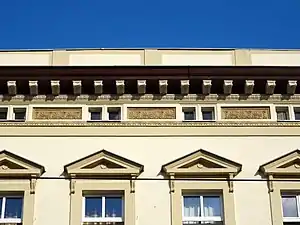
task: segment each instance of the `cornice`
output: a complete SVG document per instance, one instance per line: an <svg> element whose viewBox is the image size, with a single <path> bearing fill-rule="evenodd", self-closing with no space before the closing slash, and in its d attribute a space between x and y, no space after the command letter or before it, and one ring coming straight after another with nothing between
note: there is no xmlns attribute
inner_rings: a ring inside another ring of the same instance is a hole
<svg viewBox="0 0 300 225"><path fill-rule="evenodd" d="M29 121L27 122L4 122L0 123L0 127L300 127L300 122L293 121L285 122L250 122L246 121L232 122L201 122L203 121L195 122L166 122L160 121L162 122L142 121L134 122L130 121L114 122L65 122L59 122L55 121L55 122L46 121L40 122Z"/></svg>
<svg viewBox="0 0 300 225"><path fill-rule="evenodd" d="M153 94L137 95L133 95L129 94L119 95L104 94L102 95L81 95L77 96L71 95L60 95L56 96L48 95L26 96L22 95L10 96L6 96L0 95L0 101L4 103L9 102L22 101L22 103L43 102L45 103L64 102L66 101L71 103L82 102L89 102L106 101L121 102L128 101L138 103L138 102L153 101L157 102L164 101L183 101L187 102L192 101L217 102L229 101L240 102L251 102L255 101L262 102L300 102L300 94L290 95L275 94L271 95L254 94L250 95L238 94L225 95L221 94L209 94L211 95L193 94L184 95L178 94L154 95Z"/></svg>

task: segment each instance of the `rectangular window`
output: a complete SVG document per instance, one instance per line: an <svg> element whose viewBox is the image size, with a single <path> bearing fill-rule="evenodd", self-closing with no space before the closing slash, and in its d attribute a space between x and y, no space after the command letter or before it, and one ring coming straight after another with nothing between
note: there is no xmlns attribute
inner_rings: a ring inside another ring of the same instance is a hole
<svg viewBox="0 0 300 225"><path fill-rule="evenodd" d="M1 196L0 199L1 214L0 219L0 223L6 223L17 224L21 224L22 222L23 201L23 197L19 196Z"/></svg>
<svg viewBox="0 0 300 225"><path fill-rule="evenodd" d="M294 107L294 112L295 120L300 120L300 107Z"/></svg>
<svg viewBox="0 0 300 225"><path fill-rule="evenodd" d="M202 120L215 120L215 116L214 107L202 107L201 110L202 116Z"/></svg>
<svg viewBox="0 0 300 225"><path fill-rule="evenodd" d="M7 120L8 112L8 108L0 108L0 120Z"/></svg>
<svg viewBox="0 0 300 225"><path fill-rule="evenodd" d="M290 119L289 116L289 112L288 107L276 107L277 120L280 121L285 121Z"/></svg>
<svg viewBox="0 0 300 225"><path fill-rule="evenodd" d="M222 212L223 209L221 197L220 195L184 195L183 198L183 224L210 224L223 225Z"/></svg>
<svg viewBox="0 0 300 225"><path fill-rule="evenodd" d="M119 107L110 107L107 109L108 115L108 119L111 120L121 120L121 108Z"/></svg>
<svg viewBox="0 0 300 225"><path fill-rule="evenodd" d="M100 107L92 107L90 108L89 109L89 120L94 121L102 120L102 108Z"/></svg>
<svg viewBox="0 0 300 225"><path fill-rule="evenodd" d="M196 108L194 107L184 107L182 108L183 116L184 121L196 120Z"/></svg>
<svg viewBox="0 0 300 225"><path fill-rule="evenodd" d="M13 120L26 120L26 108L13 108Z"/></svg>
<svg viewBox="0 0 300 225"><path fill-rule="evenodd" d="M96 195L94 196L85 196L83 202L84 202L83 207L84 205L83 212L83 222L86 223L104 222L109 223L111 222L115 224L123 224L123 211L124 213L123 207L124 203L123 201L123 197L118 195L110 195L100 196Z"/></svg>
<svg viewBox="0 0 300 225"><path fill-rule="evenodd" d="M300 195L295 195L297 194L292 195L288 194L283 194L282 197L282 201L283 219L284 225L291 225L300 224Z"/></svg>

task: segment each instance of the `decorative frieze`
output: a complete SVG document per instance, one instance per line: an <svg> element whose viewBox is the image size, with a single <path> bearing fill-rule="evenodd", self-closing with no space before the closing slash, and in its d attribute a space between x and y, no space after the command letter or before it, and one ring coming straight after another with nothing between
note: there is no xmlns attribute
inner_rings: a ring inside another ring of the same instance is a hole
<svg viewBox="0 0 300 225"><path fill-rule="evenodd" d="M142 120L147 119L176 119L176 108L174 107L128 107L127 110L127 115L128 119Z"/></svg>
<svg viewBox="0 0 300 225"><path fill-rule="evenodd" d="M82 118L82 108L78 107L35 107L33 108L32 119L37 120L81 120Z"/></svg>
<svg viewBox="0 0 300 225"><path fill-rule="evenodd" d="M222 113L221 115L222 119L253 119L257 120L264 119L271 119L270 108L268 107L222 107Z"/></svg>

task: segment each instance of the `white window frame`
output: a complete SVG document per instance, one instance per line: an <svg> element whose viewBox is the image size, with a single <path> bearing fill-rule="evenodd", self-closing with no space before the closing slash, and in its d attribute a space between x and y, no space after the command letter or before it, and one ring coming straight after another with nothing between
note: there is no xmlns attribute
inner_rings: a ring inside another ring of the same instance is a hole
<svg viewBox="0 0 300 225"><path fill-rule="evenodd" d="M281 194L281 200L282 198L282 197L295 196L296 198L296 203L297 207L298 217L284 217L283 214L283 204L282 206L282 210L283 222L300 222L300 195L298 194L291 194L293 193L289 194L288 193L286 194Z"/></svg>
<svg viewBox="0 0 300 225"><path fill-rule="evenodd" d="M29 109L28 105L0 105L0 108L6 108L7 110L7 118L4 120L0 120L3 121L14 121L15 119L14 109L16 109L21 108L26 110L25 115L25 121L28 120L28 114L29 116L28 107Z"/></svg>
<svg viewBox="0 0 300 225"><path fill-rule="evenodd" d="M127 110L124 110L124 105L105 105L103 106L102 117L104 121L111 121L113 122L116 121L116 122L119 121L123 121L124 119L124 112ZM109 114L108 109L111 108L120 108L121 111L120 114L121 117L120 120L109 120Z"/></svg>
<svg viewBox="0 0 300 225"><path fill-rule="evenodd" d="M104 112L105 114L104 110L105 110L103 105L87 105L87 112L88 110L87 114L88 116L87 121L92 122L97 121L95 122L99 121L103 121L104 119ZM101 108L101 119L99 120L93 120L91 119L91 115L90 108L94 109Z"/></svg>
<svg viewBox="0 0 300 225"><path fill-rule="evenodd" d="M275 108L274 104L225 104L221 103L223 104L217 104L217 118L215 118L219 121L254 121L277 121L277 117ZM240 108L247 107L269 107L270 109L270 119L222 119L222 109L223 107L227 108L228 107L242 107Z"/></svg>
<svg viewBox="0 0 300 225"><path fill-rule="evenodd" d="M180 113L178 117L182 118L179 120L184 121L190 122L197 121L199 120L199 105L192 104L190 105L186 104L188 105L181 105L181 109ZM186 108L195 108L195 120L185 120L184 117L184 113L183 109Z"/></svg>
<svg viewBox="0 0 300 225"><path fill-rule="evenodd" d="M0 215L0 223L22 223L22 218L7 218L3 217L5 216L5 214L6 198L21 198L23 199L23 203L24 205L24 197L22 196L5 196L1 195L0 198L2 198L2 203ZM22 215L23 213L23 206L22 207Z"/></svg>
<svg viewBox="0 0 300 225"><path fill-rule="evenodd" d="M300 110L300 105L292 105L290 106L291 110L290 108L291 112L291 116L292 114L291 120L296 121L300 121L300 120L296 120L295 117L295 110L294 112L295 108L299 108Z"/></svg>
<svg viewBox="0 0 300 225"><path fill-rule="evenodd" d="M284 104L284 105L283 105L278 104L274 105L276 120L277 121L279 122L290 121L294 120L293 106L292 105L288 105ZM288 113L289 119L287 120L277 120L277 112L276 108L286 108L288 109Z"/></svg>
<svg viewBox="0 0 300 225"><path fill-rule="evenodd" d="M7 105L2 105L1 104L0 109L7 109L7 114L6 119L1 119L0 121L5 121L9 120L10 116L10 107Z"/></svg>
<svg viewBox="0 0 300 225"><path fill-rule="evenodd" d="M120 195L84 195L82 199L82 222L124 222L124 196ZM85 217L85 198L88 197L97 197L102 198L102 213L101 211L102 217L97 217L93 218L89 217ZM105 203L106 205L105 198L107 197L120 197L122 200L122 217L105 217Z"/></svg>
<svg viewBox="0 0 300 225"><path fill-rule="evenodd" d="M216 121L218 117L217 108L217 106L215 105L211 105L207 104L209 105L200 105L199 108L199 120L208 122L212 121ZM214 112L214 119L212 120L203 120L202 109L203 108L213 108Z"/></svg>
<svg viewBox="0 0 300 225"><path fill-rule="evenodd" d="M124 120L131 121L181 121L183 120L182 113L182 108L180 104L124 104ZM176 112L176 119L128 119L127 114L127 109L131 107L137 108L139 107L144 108L142 107L151 108L168 108L172 107L175 108Z"/></svg>
<svg viewBox="0 0 300 225"><path fill-rule="evenodd" d="M223 204L222 195L218 194L210 193L205 193L201 194L197 193L193 194L192 193L190 194L183 194L182 197L182 222L195 222L193 221L202 222L222 222L223 220L223 210L224 205ZM204 210L203 197L205 196L215 196L220 198L221 210L221 216L213 216L207 217L201 215L204 215ZM185 217L184 214L184 197L188 197L189 196L199 197L200 209L200 216L198 217Z"/></svg>

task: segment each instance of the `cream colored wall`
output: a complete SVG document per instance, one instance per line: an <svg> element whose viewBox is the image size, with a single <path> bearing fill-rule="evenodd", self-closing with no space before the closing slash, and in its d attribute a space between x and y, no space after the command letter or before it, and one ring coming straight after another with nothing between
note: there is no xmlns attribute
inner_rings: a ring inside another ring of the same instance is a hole
<svg viewBox="0 0 300 225"><path fill-rule="evenodd" d="M261 178L255 174L260 165L299 147L300 140L299 133L291 137L269 136L238 136L234 135L228 136L224 131L221 135L215 136L211 135L207 136L187 137L180 135L165 137L159 135L150 137L145 136L137 137L105 137L101 136L95 137L84 136L72 137L18 137L6 136L3 132L0 138L0 149L5 149L41 164L46 168L45 176L60 176L63 171L63 165L102 149L110 151L142 164L146 167L140 177L158 177L162 165L196 150L202 148L214 153L242 164L244 168L237 178ZM69 182L62 180L39 180L36 188L35 225L67 225L69 220ZM155 223L170 225L170 200L168 183L164 181L136 181L136 225L151 225ZM239 182L234 185L235 204L237 225L247 225L260 224L271 225L269 200L266 182ZM149 133L161 128L146 128ZM263 133L263 128L255 128L261 131L257 133ZM279 134L281 128L275 128ZM50 130L55 128L46 128ZM34 130L37 128L29 128Z"/></svg>
<svg viewBox="0 0 300 225"><path fill-rule="evenodd" d="M76 50L68 49L66 50L40 51L15 51L11 52L7 51L0 52L0 66L19 66L30 65L43 66L47 65L60 66L115 66L130 65L134 66L139 65L167 65L172 66L176 65L209 66L293 66L300 66L300 50L263 50L241 49L91 49L93 50L80 49Z"/></svg>

